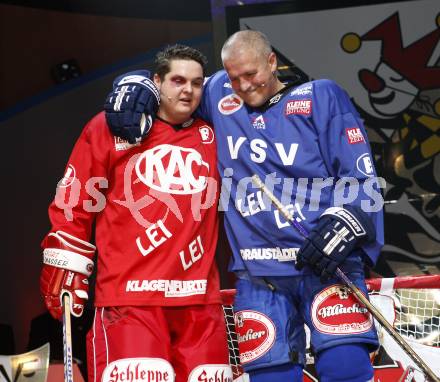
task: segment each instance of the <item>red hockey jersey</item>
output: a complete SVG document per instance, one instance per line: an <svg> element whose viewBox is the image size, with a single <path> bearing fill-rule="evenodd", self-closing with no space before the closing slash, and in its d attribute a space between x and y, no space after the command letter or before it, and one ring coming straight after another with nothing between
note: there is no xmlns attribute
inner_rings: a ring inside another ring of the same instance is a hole
<svg viewBox="0 0 440 382"><path fill-rule="evenodd" d="M111 134L106 123L104 114L100 113L86 125L71 154L64 177L58 184L56 196L49 208L49 215L52 225L51 232L61 230L86 241L91 241L92 223L96 222L95 239L98 252L95 297L95 306L142 305L165 305L170 306L212 303L219 303L219 277L214 258L217 239L217 205L219 193L219 178L216 165L216 150L213 129L202 120L195 120L178 129L160 120L155 121L147 139L140 143L131 144Z"/></svg>

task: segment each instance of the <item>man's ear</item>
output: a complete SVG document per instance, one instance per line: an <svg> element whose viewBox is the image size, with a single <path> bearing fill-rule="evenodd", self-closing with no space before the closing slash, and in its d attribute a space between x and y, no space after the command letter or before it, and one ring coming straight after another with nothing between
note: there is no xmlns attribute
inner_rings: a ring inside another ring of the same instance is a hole
<svg viewBox="0 0 440 382"><path fill-rule="evenodd" d="M153 81L158 89L160 89L161 85L161 81L162 82L159 75L156 72L153 77Z"/></svg>
<svg viewBox="0 0 440 382"><path fill-rule="evenodd" d="M272 51L269 55L268 60L272 72L276 72L277 70L277 58L275 53L273 52Z"/></svg>

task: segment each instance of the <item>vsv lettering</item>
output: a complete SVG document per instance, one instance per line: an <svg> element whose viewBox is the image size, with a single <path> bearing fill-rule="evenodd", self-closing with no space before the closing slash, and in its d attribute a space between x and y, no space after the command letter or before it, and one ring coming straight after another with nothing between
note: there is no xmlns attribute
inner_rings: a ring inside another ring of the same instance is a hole
<svg viewBox="0 0 440 382"><path fill-rule="evenodd" d="M249 144L250 148L250 158L253 162L258 163L263 163L266 159L267 154L266 153L268 146L267 142L261 139L252 139ZM299 144L295 143L291 143L287 153L283 143L273 143L280 159L285 166L291 166L295 159L297 152ZM234 138L231 136L227 136L227 141L231 159L237 159L239 151L243 143L247 141L247 138L243 137L239 137L234 143Z"/></svg>

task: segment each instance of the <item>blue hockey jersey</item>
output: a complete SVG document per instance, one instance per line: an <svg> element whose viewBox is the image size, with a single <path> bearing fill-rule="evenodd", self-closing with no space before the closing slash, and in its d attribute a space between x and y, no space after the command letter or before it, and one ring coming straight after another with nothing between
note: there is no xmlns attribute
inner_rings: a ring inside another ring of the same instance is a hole
<svg viewBox="0 0 440 382"><path fill-rule="evenodd" d="M302 273L293 267L296 255L304 239L279 213L257 187L252 184L251 175L257 174L309 232L326 208L346 204L361 205L369 214L376 226L377 238L375 243L363 246L362 250L371 264L375 263L383 243L383 229L382 200L365 129L359 116L348 96L337 84L329 80L317 80L294 87L287 87L275 95L261 108L250 108L233 92L226 71L220 71L207 80L199 112L202 117L213 124L216 130L219 173L222 178L221 208L225 211L225 228L233 254L230 271L248 270L253 276L290 276Z"/></svg>

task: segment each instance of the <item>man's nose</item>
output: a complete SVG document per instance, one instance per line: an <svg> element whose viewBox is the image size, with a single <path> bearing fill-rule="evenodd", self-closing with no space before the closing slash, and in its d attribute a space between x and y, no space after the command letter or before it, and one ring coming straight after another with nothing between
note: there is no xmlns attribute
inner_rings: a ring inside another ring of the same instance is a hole
<svg viewBox="0 0 440 382"><path fill-rule="evenodd" d="M247 80L243 78L240 78L239 81L239 88L241 92L246 92L251 87L251 83Z"/></svg>
<svg viewBox="0 0 440 382"><path fill-rule="evenodd" d="M192 93L193 91L193 86L189 81L186 85L185 83L184 90L184 92L188 93Z"/></svg>
<svg viewBox="0 0 440 382"><path fill-rule="evenodd" d="M375 73L367 69L361 69L358 74L360 81L364 87L365 89L371 93L376 93L382 91L385 87L385 81L381 78Z"/></svg>

